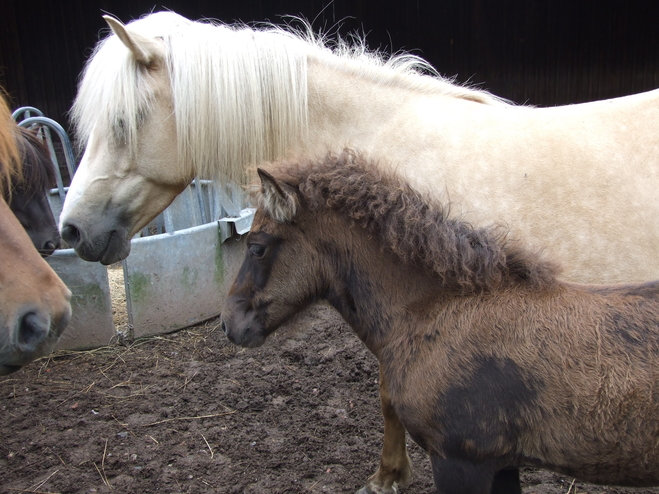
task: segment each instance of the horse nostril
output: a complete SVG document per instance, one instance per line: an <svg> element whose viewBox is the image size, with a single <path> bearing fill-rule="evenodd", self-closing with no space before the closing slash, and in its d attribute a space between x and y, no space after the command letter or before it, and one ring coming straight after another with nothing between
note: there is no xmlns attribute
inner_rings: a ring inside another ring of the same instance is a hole
<svg viewBox="0 0 659 494"><path fill-rule="evenodd" d="M221 321L221 328L225 335L227 334L227 329L226 325L224 321Z"/></svg>
<svg viewBox="0 0 659 494"><path fill-rule="evenodd" d="M48 335L50 327L50 322L48 318L35 312L31 312L22 317L19 323L17 340L20 345L27 347L30 351L34 351L40 343L44 341Z"/></svg>
<svg viewBox="0 0 659 494"><path fill-rule="evenodd" d="M60 244L59 240L56 242L52 242L54 241L50 240L46 242L45 242L40 251L42 255L48 256L52 254L59 246Z"/></svg>
<svg viewBox="0 0 659 494"><path fill-rule="evenodd" d="M73 225L67 222L62 228L60 233L61 237L69 246L73 247L77 246L81 239L81 234L79 229Z"/></svg>

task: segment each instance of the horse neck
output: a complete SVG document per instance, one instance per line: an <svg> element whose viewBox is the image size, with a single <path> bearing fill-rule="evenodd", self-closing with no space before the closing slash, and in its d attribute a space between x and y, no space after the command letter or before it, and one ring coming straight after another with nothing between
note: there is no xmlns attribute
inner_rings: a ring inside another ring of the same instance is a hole
<svg viewBox="0 0 659 494"><path fill-rule="evenodd" d="M422 95L407 87L397 84L395 75L382 68L378 68L382 75L381 79L359 72L359 62L347 60L310 56L308 58L308 130L306 140L301 143L303 153L320 156L329 150L339 152L345 147L372 153L377 145L379 137L390 128L388 124Z"/></svg>
<svg viewBox="0 0 659 494"><path fill-rule="evenodd" d="M389 339L391 329L400 327L414 315L413 307L427 307L440 302L441 294L439 283L422 268L402 263L396 256L382 248L380 243L369 233L336 214L334 220L318 222L323 226L316 234L316 251L325 254L324 265L325 292L320 295L329 302L351 326L358 336L376 356Z"/></svg>
<svg viewBox="0 0 659 494"><path fill-rule="evenodd" d="M401 174L411 186L422 192L438 194L437 186L450 187L453 201L466 212L480 210L467 199L472 196L453 184L462 183L464 176L463 165L442 167L436 165L436 159L444 159L448 163L465 153L479 152L471 143L460 141L465 136L474 135L474 124L484 129L483 135L489 135L486 124L504 103L484 93L457 86L445 80L400 72L388 67L365 67L365 62L312 54L307 57L308 129L305 137L289 148L292 157L324 156L328 151L339 153L346 148L365 153L381 168ZM488 220L474 214L470 221ZM468 160L467 167L475 166Z"/></svg>

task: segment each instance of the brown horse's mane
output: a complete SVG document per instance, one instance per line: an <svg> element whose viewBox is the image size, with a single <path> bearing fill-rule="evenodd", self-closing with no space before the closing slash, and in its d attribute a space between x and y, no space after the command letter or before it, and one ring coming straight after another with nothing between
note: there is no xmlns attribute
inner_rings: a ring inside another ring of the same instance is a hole
<svg viewBox="0 0 659 494"><path fill-rule="evenodd" d="M330 154L318 162L280 163L275 172L276 177L299 191L303 208L314 210L330 208L345 214L357 223L379 237L382 244L404 262L421 266L435 274L445 287L464 293L484 292L506 285L523 283L547 287L556 284L557 266L506 237L508 231L500 227L476 228L465 222L450 217L450 208L437 203L413 189L403 180L394 174L384 172L364 157L351 151L344 151L341 155Z"/></svg>
<svg viewBox="0 0 659 494"><path fill-rule="evenodd" d="M45 142L40 139L35 131L18 127L17 142L22 161L22 176L15 176L12 180L12 188L16 191L21 191L29 195L48 189L54 185L56 181L56 173Z"/></svg>
<svg viewBox="0 0 659 494"><path fill-rule="evenodd" d="M8 197L11 193L11 182L14 177L21 175L20 164L20 156L16 141L17 137L17 126L12 117L11 111L7 102L5 90L0 86L0 193Z"/></svg>

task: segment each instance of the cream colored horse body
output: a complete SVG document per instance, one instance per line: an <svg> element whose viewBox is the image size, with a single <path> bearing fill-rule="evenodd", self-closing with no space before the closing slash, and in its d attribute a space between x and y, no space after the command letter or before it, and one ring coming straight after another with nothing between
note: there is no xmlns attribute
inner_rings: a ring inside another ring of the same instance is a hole
<svg viewBox="0 0 659 494"><path fill-rule="evenodd" d="M66 240L75 245L82 258L110 263L128 255L129 238L166 207L197 173L206 173L214 165L220 177L231 165L243 169L264 160L316 155L349 147L396 165L399 172L417 186L449 198L455 214L478 224L502 223L535 247L541 247L564 266L564 278L584 282L643 281L659 277L659 222L655 221L659 208L656 180L659 169L657 154L659 113L659 94L655 91L613 100L543 109L507 105L484 93L454 86L440 79L406 73L334 55L300 40L287 39L287 51L301 51L307 85L297 98L306 102L306 127L280 139L285 143L251 155L250 162L228 163L210 156L204 166L186 158L186 169L175 159L190 138L178 139L181 129L171 83L162 37L130 35L147 18L126 28L114 20L112 27L122 34L124 57L132 57L137 71L144 71L145 103L137 104L140 122L136 126L133 148L125 143L131 138L111 137L116 128L86 128L87 148L64 207L61 224ZM267 141L279 130L274 117L269 128L249 129L249 116L235 124L248 142ZM185 125L204 133L205 122L188 111ZM150 15L165 17L178 27L190 22L171 13ZM215 140L231 146L232 135L226 132Z"/></svg>
<svg viewBox="0 0 659 494"><path fill-rule="evenodd" d="M335 87L344 78L328 74L319 75L310 68L310 102L320 101L311 113L309 144L300 150L300 155L316 155L328 149L339 151L342 145L361 150L383 161L396 163L398 172L417 188L444 195L450 200L454 214L476 224L502 223L533 247L544 249L548 257L558 260L564 267L563 277L585 283L651 280L659 276L659 134L650 130L659 128L659 90L618 99L554 108L536 108L481 104L448 96L422 95L365 83L366 92L352 96L346 87ZM322 101L322 95L344 94L339 112L331 96Z"/></svg>

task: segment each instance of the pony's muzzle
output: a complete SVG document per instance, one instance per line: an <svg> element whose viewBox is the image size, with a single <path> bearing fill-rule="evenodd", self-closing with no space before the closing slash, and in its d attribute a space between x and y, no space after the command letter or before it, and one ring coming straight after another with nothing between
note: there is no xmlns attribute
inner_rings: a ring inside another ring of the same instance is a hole
<svg viewBox="0 0 659 494"><path fill-rule="evenodd" d="M258 320L253 310L238 310L232 311L227 308L231 301L230 297L221 318L220 326L229 341L234 344L239 346L251 348L261 346L265 341L263 326Z"/></svg>

